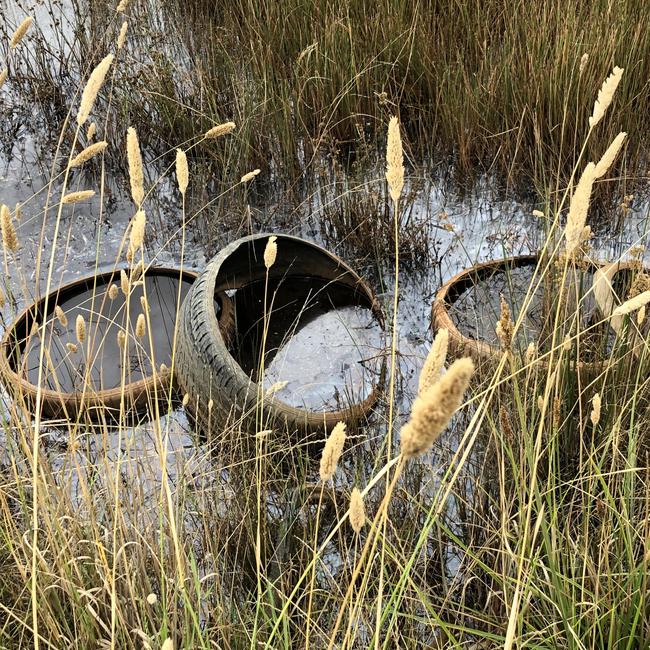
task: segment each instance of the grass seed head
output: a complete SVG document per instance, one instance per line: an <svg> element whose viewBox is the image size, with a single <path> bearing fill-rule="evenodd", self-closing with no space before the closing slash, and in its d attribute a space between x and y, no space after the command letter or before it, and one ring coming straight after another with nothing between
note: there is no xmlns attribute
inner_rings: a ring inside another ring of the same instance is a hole
<svg viewBox="0 0 650 650"><path fill-rule="evenodd" d="M129 0L121 0L117 6L116 8L116 12L122 13L122 12L126 11L127 8L129 3Z"/></svg>
<svg viewBox="0 0 650 650"><path fill-rule="evenodd" d="M97 127L96 128L96 123L92 122L88 127L86 135L87 140L89 141L93 139L96 133Z"/></svg>
<svg viewBox="0 0 650 650"><path fill-rule="evenodd" d="M443 328L437 332L424 364L420 373L418 389L418 395L423 394L427 389L438 381L446 360L448 348L449 333L447 329Z"/></svg>
<svg viewBox="0 0 650 650"><path fill-rule="evenodd" d="M133 254L137 251L139 251L143 244L146 220L146 216L144 210L138 210L131 223L130 238L129 247Z"/></svg>
<svg viewBox="0 0 650 650"><path fill-rule="evenodd" d="M596 167L592 161L585 168L577 185L574 193L571 199L565 232L566 248L567 255L572 256L579 247L582 241L592 189L595 178L594 172Z"/></svg>
<svg viewBox="0 0 650 650"><path fill-rule="evenodd" d="M510 309L503 295L500 295L500 318L496 327L496 333L503 349L506 350L511 350L514 333L514 327L511 315Z"/></svg>
<svg viewBox="0 0 650 650"><path fill-rule="evenodd" d="M189 393L185 393L183 397L182 402L183 407L186 407L189 403L190 398Z"/></svg>
<svg viewBox="0 0 650 650"><path fill-rule="evenodd" d="M16 252L18 248L18 239L16 231L8 206L3 204L0 208L0 226L2 237L3 246L7 252Z"/></svg>
<svg viewBox="0 0 650 650"><path fill-rule="evenodd" d="M146 331L146 323L144 314L140 313L138 316L135 329L135 336L138 338L144 338Z"/></svg>
<svg viewBox="0 0 650 650"><path fill-rule="evenodd" d="M320 477L323 482L330 480L334 476L346 439L346 426L343 422L339 422L333 428L325 444L320 461Z"/></svg>
<svg viewBox="0 0 650 650"><path fill-rule="evenodd" d="M137 133L133 127L129 127L127 131L127 156L132 197L135 204L140 207L144 199L144 178L142 158Z"/></svg>
<svg viewBox="0 0 650 650"><path fill-rule="evenodd" d="M85 201L91 198L95 195L95 190L84 190L70 193L63 196L62 201L63 204L74 204Z"/></svg>
<svg viewBox="0 0 650 650"><path fill-rule="evenodd" d="M209 139L214 139L219 137L230 133L234 130L236 126L234 122L229 122L212 127L204 134L204 138Z"/></svg>
<svg viewBox="0 0 650 650"><path fill-rule="evenodd" d="M271 236L268 240L265 248L264 255L264 263L267 270L271 268L275 262L277 257L277 242L276 244L277 237Z"/></svg>
<svg viewBox="0 0 650 650"><path fill-rule="evenodd" d="M78 349L78 347L75 343L71 342L67 342L69 343L66 343L66 347L69 352L73 354L77 353Z"/></svg>
<svg viewBox="0 0 650 650"><path fill-rule="evenodd" d="M620 132L612 142L596 165L594 172L595 180L605 175L610 168L617 156L622 146L627 134L624 132Z"/></svg>
<svg viewBox="0 0 650 650"><path fill-rule="evenodd" d="M56 305L55 310L55 314L57 319L63 327L67 327L68 323L68 320L66 315L63 309L58 305Z"/></svg>
<svg viewBox="0 0 650 650"><path fill-rule="evenodd" d="M15 31L11 39L10 44L10 49L15 49L22 40L26 34L30 27L33 21L33 17L27 16L23 21L18 27Z"/></svg>
<svg viewBox="0 0 650 650"><path fill-rule="evenodd" d="M114 54L109 54L98 64L91 74L83 91L77 116L77 122L80 127L86 122L92 110L99 92L104 82L107 73L114 59Z"/></svg>
<svg viewBox="0 0 650 650"><path fill-rule="evenodd" d="M9 69L5 68L1 70L0 71L0 88L3 86L6 81L8 77L8 70Z"/></svg>
<svg viewBox="0 0 650 650"><path fill-rule="evenodd" d="M0 309L2 309L5 307L6 303L6 296L4 291L0 287Z"/></svg>
<svg viewBox="0 0 650 650"><path fill-rule="evenodd" d="M76 318L75 328L76 334L77 339L79 343L83 344L86 338L86 325L85 320L82 314L78 314Z"/></svg>
<svg viewBox="0 0 650 650"><path fill-rule="evenodd" d="M161 650L174 650L174 646L173 641L171 638L167 638L163 643L161 647Z"/></svg>
<svg viewBox="0 0 650 650"><path fill-rule="evenodd" d="M125 43L127 34L128 26L128 22L124 21L121 27L120 32L118 36L117 43L117 47L118 51L122 49Z"/></svg>
<svg viewBox="0 0 650 650"><path fill-rule="evenodd" d="M121 289L124 295L127 296L129 295L129 278L125 270L121 268L120 275L120 283Z"/></svg>
<svg viewBox="0 0 650 650"><path fill-rule="evenodd" d="M650 290L641 293L634 297L629 299L615 309L612 314L612 317L621 317L631 313L647 305L650 300Z"/></svg>
<svg viewBox="0 0 650 650"><path fill-rule="evenodd" d="M589 54L585 52L586 53L583 53L580 60L579 69L580 76L583 72L587 64L589 58Z"/></svg>
<svg viewBox="0 0 650 650"><path fill-rule="evenodd" d="M386 159L387 166L386 173L386 179L388 183L391 197L394 202L397 202L402 191L404 183L404 171L402 145L399 126L399 122L397 117L391 117L388 128L388 133Z"/></svg>
<svg viewBox="0 0 650 650"><path fill-rule="evenodd" d="M114 300L117 298L119 289L115 283L112 283L109 288L108 293L109 298L110 300Z"/></svg>
<svg viewBox="0 0 650 650"><path fill-rule="evenodd" d="M592 399L592 408L590 416L590 420L595 428L600 420L601 414L601 398L599 393L596 393Z"/></svg>
<svg viewBox="0 0 650 650"><path fill-rule="evenodd" d="M408 459L422 454L429 450L435 441L447 426L451 418L461 405L463 397L474 371L474 364L470 358L463 358L455 361L441 379L435 384L426 390L423 395L417 397L413 405L410 419L402 429L400 433L402 454Z"/></svg>
<svg viewBox="0 0 650 650"><path fill-rule="evenodd" d="M350 523L355 533L358 535L365 524L366 520L365 508L363 498L357 487L354 487L351 494L350 503L350 508L349 517Z"/></svg>
<svg viewBox="0 0 650 650"><path fill-rule="evenodd" d="M106 141L101 141L84 148L70 163L68 168L76 168L102 152L107 148L108 144Z"/></svg>
<svg viewBox="0 0 650 650"><path fill-rule="evenodd" d="M189 183L189 173L187 157L185 152L179 148L176 154L176 173L179 190L184 197Z"/></svg>
<svg viewBox="0 0 650 650"><path fill-rule="evenodd" d="M644 304L639 310L637 314L637 324L640 328L645 320L646 314L646 307Z"/></svg>
<svg viewBox="0 0 650 650"><path fill-rule="evenodd" d="M589 119L589 125L592 129L602 119L607 109L611 103L616 90L621 80L624 71L621 67L616 66L604 82L597 96L592 114Z"/></svg>
<svg viewBox="0 0 650 650"><path fill-rule="evenodd" d="M140 297L141 306L144 312L147 313L150 311L150 307L146 297L144 295Z"/></svg>
<svg viewBox="0 0 650 650"><path fill-rule="evenodd" d="M117 342L118 346L120 349L124 349L126 342L126 334L124 330L119 330L117 333Z"/></svg>
<svg viewBox="0 0 650 650"><path fill-rule="evenodd" d="M262 170L258 169L256 169L242 176L240 182L243 184L247 183L257 176L260 172Z"/></svg>

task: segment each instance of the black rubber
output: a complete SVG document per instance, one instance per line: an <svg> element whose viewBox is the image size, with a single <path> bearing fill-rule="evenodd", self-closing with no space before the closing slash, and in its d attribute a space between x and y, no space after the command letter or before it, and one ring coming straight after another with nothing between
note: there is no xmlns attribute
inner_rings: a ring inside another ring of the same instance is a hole
<svg viewBox="0 0 650 650"><path fill-rule="evenodd" d="M365 414L377 400L378 385L363 402L350 405L343 410L318 412L293 407L273 397L265 397L263 410L259 405L258 394L259 385L251 380L231 354L219 328L214 308L214 293L241 288L266 277L263 254L270 235L260 234L240 239L229 245L213 258L187 294L181 309L177 355L176 376L182 390L190 395L188 409L209 438L219 437L222 433L233 428L250 433L270 428L306 434L327 431L339 421L350 422ZM313 243L287 235L276 235L278 251L276 260L269 272L269 282L293 277L310 277L343 285L353 295L355 304L368 307L383 329L384 321L381 308L372 291L354 271L339 258Z"/></svg>

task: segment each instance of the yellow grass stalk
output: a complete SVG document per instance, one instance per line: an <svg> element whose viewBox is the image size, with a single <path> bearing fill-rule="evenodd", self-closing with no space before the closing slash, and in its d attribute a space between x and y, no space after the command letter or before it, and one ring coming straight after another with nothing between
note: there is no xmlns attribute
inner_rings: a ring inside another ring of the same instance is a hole
<svg viewBox="0 0 650 650"><path fill-rule="evenodd" d="M650 289L649 291L645 291L634 297L628 300L614 310L612 314L613 317L620 316L624 316L633 312L648 304L650 301Z"/></svg>
<svg viewBox="0 0 650 650"><path fill-rule="evenodd" d="M410 419L401 431L401 451L404 457L408 459L422 454L429 450L435 441L447 426L451 418L460 406L464 395L474 371L474 364L470 358L463 358L455 361L437 383L427 389L423 395L417 397L413 405Z"/></svg>
<svg viewBox="0 0 650 650"><path fill-rule="evenodd" d="M277 242L276 244L277 237L271 236L268 240L265 248L264 255L264 261L266 269L270 269L276 261L277 253Z"/></svg>
<svg viewBox="0 0 650 650"><path fill-rule="evenodd" d="M128 297L129 291L129 279L124 269L121 269L120 274L120 281L121 289L124 295Z"/></svg>
<svg viewBox="0 0 650 650"><path fill-rule="evenodd" d="M145 334L146 330L146 323L144 314L140 313L138 316L135 329L135 336L138 338L143 338Z"/></svg>
<svg viewBox="0 0 650 650"><path fill-rule="evenodd" d="M94 137L96 133L97 128L95 123L93 121L88 127L86 136L88 140L92 140Z"/></svg>
<svg viewBox="0 0 650 650"><path fill-rule="evenodd" d="M185 152L179 148L176 155L176 172L177 180L180 192L184 197L189 183L189 173L187 157Z"/></svg>
<svg viewBox="0 0 650 650"><path fill-rule="evenodd" d="M56 305L55 310L55 314L57 319L63 327L67 327L68 325L68 320L66 315L63 309L58 305Z"/></svg>
<svg viewBox="0 0 650 650"><path fill-rule="evenodd" d="M3 86L6 81L8 77L8 70L9 69L5 68L0 71L0 88Z"/></svg>
<svg viewBox="0 0 650 650"><path fill-rule="evenodd" d="M117 47L118 51L122 49L125 43L127 34L128 26L128 22L124 21L121 27L120 32L118 36L117 43Z"/></svg>
<svg viewBox="0 0 650 650"><path fill-rule="evenodd" d="M419 376L418 395L422 395L426 390L438 381L446 360L448 348L449 333L447 329L442 328L438 332L435 337Z"/></svg>
<svg viewBox="0 0 650 650"><path fill-rule="evenodd" d="M596 393L592 399L592 411L591 409L590 419L594 427L597 425L600 420L601 414L601 398L599 393Z"/></svg>
<svg viewBox="0 0 650 650"><path fill-rule="evenodd" d="M91 74L82 94L79 110L77 116L77 122L80 127L86 122L93 108L97 96L104 82L107 73L112 63L114 58L113 54L109 54L98 64Z"/></svg>
<svg viewBox="0 0 650 650"><path fill-rule="evenodd" d="M404 173L402 145L399 126L399 122L397 117L391 117L388 128L388 133L386 159L387 164L386 177L389 187L391 197L394 202L398 200L404 185Z"/></svg>
<svg viewBox="0 0 650 650"><path fill-rule="evenodd" d="M616 66L604 82L597 96L592 114L589 119L589 125L592 129L602 119L607 109L611 103L615 92L620 82L624 70L620 67Z"/></svg>
<svg viewBox="0 0 650 650"><path fill-rule="evenodd" d="M2 237L3 246L7 252L16 252L18 248L18 239L15 227L12 220L9 208L3 204L0 208L0 226Z"/></svg>
<svg viewBox="0 0 650 650"><path fill-rule="evenodd" d="M83 344L86 338L86 322L82 314L77 315L75 326L76 336L79 343Z"/></svg>
<svg viewBox="0 0 650 650"><path fill-rule="evenodd" d="M343 422L339 422L333 428L325 444L320 461L320 479L325 482L333 477L343 450L346 439L346 426Z"/></svg>
<svg viewBox="0 0 650 650"><path fill-rule="evenodd" d="M95 191L91 190L84 190L70 193L66 195L62 198L62 204L75 204L87 200L91 198L95 195Z"/></svg>
<svg viewBox="0 0 650 650"><path fill-rule="evenodd" d="M261 170L260 169L256 169L250 172L249 172L241 177L240 181L243 185L244 184L250 181L259 174Z"/></svg>
<svg viewBox="0 0 650 650"><path fill-rule="evenodd" d="M622 132L617 135L596 165L594 172L594 177L597 179L605 175L615 160L622 146L627 134Z"/></svg>
<svg viewBox="0 0 650 650"><path fill-rule="evenodd" d="M204 134L204 138L209 139L213 139L230 133L234 130L236 126L234 122L228 122L223 124L215 126L210 129Z"/></svg>
<svg viewBox="0 0 650 650"><path fill-rule="evenodd" d="M358 535L365 524L366 520L365 506L364 504L363 497L357 487L354 487L351 494L349 513L349 521L355 533Z"/></svg>
<svg viewBox="0 0 650 650"><path fill-rule="evenodd" d="M135 204L140 207L144 199L144 179L142 159L137 134L133 127L129 127L127 131L127 155L132 197Z"/></svg>
<svg viewBox="0 0 650 650"><path fill-rule="evenodd" d="M571 199L565 232L566 247L566 251L569 256L573 255L582 242L586 220L593 184L595 178L594 174L595 166L591 161L585 168L578 183L575 191Z"/></svg>
<svg viewBox="0 0 650 650"><path fill-rule="evenodd" d="M15 31L11 39L10 44L10 48L13 49L17 47L24 37L29 29L33 21L33 17L26 17L23 21L18 27Z"/></svg>
<svg viewBox="0 0 650 650"><path fill-rule="evenodd" d="M102 152L107 148L108 144L106 141L100 141L85 148L70 162L69 167L72 168L76 168Z"/></svg>
<svg viewBox="0 0 650 650"><path fill-rule="evenodd" d="M118 290L119 292L117 285L114 283L109 287L108 294L110 300L114 300L116 299L118 295Z"/></svg>

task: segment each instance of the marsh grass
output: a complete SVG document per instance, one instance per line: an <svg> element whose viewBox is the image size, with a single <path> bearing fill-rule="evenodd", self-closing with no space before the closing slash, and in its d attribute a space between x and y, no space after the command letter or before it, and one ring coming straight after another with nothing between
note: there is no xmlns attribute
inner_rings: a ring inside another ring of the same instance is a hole
<svg viewBox="0 0 650 650"><path fill-rule="evenodd" d="M408 413L398 413L395 392L397 340L391 354L391 380L382 406L369 421L349 428L319 475L319 453L261 421L256 432L234 421L221 432L179 431L170 396L150 395L151 419L127 423L126 398L117 426L84 418L41 422L19 399L5 399L0 461L0 647L209 648L588 647L640 648L649 640L648 564L650 561L648 378L650 377L646 337L628 302L610 350L601 342L586 369L584 344L590 334L609 331L609 313L585 325L580 308L593 287L582 284L585 210L577 210L569 255L563 254L565 210L578 190L560 179L577 178L589 159L599 160L622 122L637 147L644 118L628 102L640 78L627 62L635 59L646 32L623 30L635 3L608 5L611 18L622 27L595 30L597 5L582 10L530 12L504 5L457 4L439 13L435 6L353 4L343 17L335 5L290 6L278 23L276 4L236 5L218 19L228 22L207 53L224 68L211 82L219 85L196 120L168 120L169 179L176 173L182 198L181 263L185 254L185 231L198 214L186 208L185 192L199 181L189 166L203 155L221 162L231 188L240 186L230 164L239 151L244 170L257 168L247 158L290 148L308 133L315 151L326 136L348 141L380 123L384 130L398 100L411 142L433 136L444 143L445 118L461 165L481 155L495 155L484 135L504 128L494 115L507 98L508 110L501 113L519 127L516 143L500 140L511 171L528 157L550 188L564 188L549 211L545 244L522 307L501 328L511 342L537 287L547 287L549 323L544 343L523 356L506 344L493 365L479 366L464 394L470 361L457 361L454 372L433 372L427 391L450 391L458 367L465 373L436 428L451 424L430 449L432 438L400 454L399 433ZM126 229L115 262L122 261L131 240L130 272L121 271L121 289L126 296L147 270L147 209L140 145L130 136L135 228ZM617 62L627 69L613 106L587 136L588 108L608 71L597 74L598 56L610 55L613 43L626 53ZM395 192L377 219L387 221L390 246L381 250L397 271L404 250L404 194ZM123 333L123 355L136 343L156 373L146 296L133 333ZM557 86L535 85L542 55L558 64ZM571 28L597 44L580 73ZM54 155L53 178L79 155L64 137ZM111 93L100 94L82 123L111 114ZM313 48L302 30L308 11L324 34ZM245 63L251 87L230 86L223 77ZM40 268L20 269L22 286L33 271L52 276L54 256ZM533 112L519 103L532 101L516 84L540 88ZM10 212L3 207L3 237L11 261ZM59 212L64 199L49 188L47 214ZM254 90L261 77L269 83L269 99L262 106ZM92 334L92 323L76 324L80 347ZM122 72L119 61L108 70L105 85L111 88ZM158 111L178 106L177 97L141 109ZM138 4L122 1L115 28ZM581 114L584 128L554 129ZM379 55L363 56L368 43L386 43ZM217 20L197 1L195 17ZM524 38L528 57L523 63L514 53ZM474 31L470 43L456 32L459 24ZM204 135L233 118L240 126ZM152 98L161 82L154 74L147 79ZM271 247L266 260L269 266L283 253ZM293 101L296 79L302 80L300 102ZM124 153L126 129L114 130ZM426 101L444 95L434 114ZM498 54L492 46L497 36L506 38ZM397 290L392 328L397 329ZM425 124L438 126L424 138ZM552 27L558 38L543 41Z"/></svg>

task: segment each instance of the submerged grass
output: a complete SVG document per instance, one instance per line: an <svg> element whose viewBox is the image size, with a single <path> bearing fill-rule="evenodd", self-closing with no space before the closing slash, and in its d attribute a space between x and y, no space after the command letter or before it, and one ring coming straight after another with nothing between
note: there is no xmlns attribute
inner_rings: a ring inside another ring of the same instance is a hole
<svg viewBox="0 0 650 650"><path fill-rule="evenodd" d="M448 351L448 335L439 333L408 423L396 407L397 336L392 339L390 381L384 405L363 428L335 426L319 459L294 438L275 435L264 422L252 433L236 421L224 431L195 433L193 454L178 454L171 396L150 395L150 424L129 422L125 388L118 425L79 418L45 422L16 395L5 403L0 471L0 647L143 648L369 648L419 647L642 648L650 643L650 614L647 601L650 554L649 355L644 319L633 313L647 304L640 261L621 300L608 292L613 276L594 286L585 285L584 269L589 259L587 221L590 195L598 167L584 161L617 157L609 145L622 122L637 149L648 117L632 107L647 91L638 54L647 44L631 13L636 3L545 5L535 12L522 5L407 3L311 3L228 4L189 3L190 18L218 30L191 58L205 66L198 86L209 91L196 119L171 120L156 137L175 136L165 155L176 162L153 185L175 176L182 199L182 264L186 229L193 219L185 204L192 159L210 140L233 187L250 182L253 173L231 173L226 160L238 151L246 170L264 166L280 151L301 168L328 137L348 143L388 124L388 249L378 249L394 266L393 332L398 329L399 270L405 229L401 208L404 179L399 121L389 119L397 105L411 140L452 142L459 166L490 155L508 170L527 166L553 190L566 186L548 212L548 233L519 313L501 307L501 348L489 364L455 359L441 375ZM128 150L134 217L115 262L128 255L131 272L121 271L121 291L127 296L147 271L146 171L135 130L121 128L117 150ZM100 86L113 86L124 66L103 53L81 98L76 130L112 109L101 101ZM512 343L538 288L545 288L549 326L544 340L520 355ZM124 387L129 345L154 362L146 294L133 332L120 331ZM96 190L67 192L67 172L59 195L55 170L47 193L58 229L63 206ZM613 57L627 70L618 88L608 80L599 94L589 126L588 110ZM62 137L52 170L74 167L76 138L72 147ZM3 240L9 261L17 236L9 209L2 205ZM585 325L581 316L587 295L597 289L606 307ZM55 252L43 267L19 269L23 281L44 272L51 287ZM89 347L93 324L81 317L75 322L78 342ZM263 258L268 269L282 254L271 236ZM617 323L613 343L588 341ZM161 116L167 105L150 88L151 109ZM57 428L62 451L53 454L45 443ZM155 454L154 464L142 463L144 437ZM122 0L116 21L137 7ZM598 10L610 17L611 30L596 21ZM184 407L200 396L183 396ZM200 46L194 33L187 48Z"/></svg>

